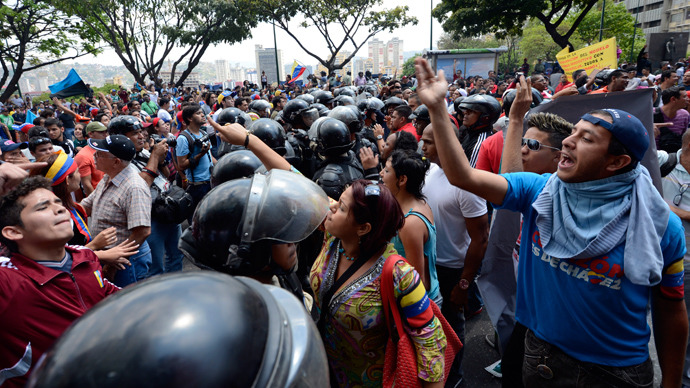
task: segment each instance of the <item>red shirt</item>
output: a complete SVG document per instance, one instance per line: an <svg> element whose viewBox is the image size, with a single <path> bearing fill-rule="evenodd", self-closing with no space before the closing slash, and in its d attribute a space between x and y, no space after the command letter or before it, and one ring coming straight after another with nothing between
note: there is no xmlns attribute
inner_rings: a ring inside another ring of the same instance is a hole
<svg viewBox="0 0 690 388"><path fill-rule="evenodd" d="M414 123L410 122L406 124L396 132L398 132L403 131L408 132L414 135L418 143L422 137L417 134L417 133L416 129L413 124Z"/></svg>
<svg viewBox="0 0 690 388"><path fill-rule="evenodd" d="M478 169L498 174L500 171L500 166L503 146L504 142L503 133L504 132L500 131L490 136L481 144L477 160L476 167Z"/></svg>
<svg viewBox="0 0 690 388"><path fill-rule="evenodd" d="M94 252L87 248L67 245L66 249L72 256L72 270L71 274L43 266L28 258L16 253L9 258L5 257L0 258L0 318L2 329L0 333L0 370L4 371L0 378L0 384L4 387L24 387L32 370L43 353L47 351L72 322L81 316L90 308L119 289L102 276L100 263ZM3 384L2 377L8 378Z"/></svg>

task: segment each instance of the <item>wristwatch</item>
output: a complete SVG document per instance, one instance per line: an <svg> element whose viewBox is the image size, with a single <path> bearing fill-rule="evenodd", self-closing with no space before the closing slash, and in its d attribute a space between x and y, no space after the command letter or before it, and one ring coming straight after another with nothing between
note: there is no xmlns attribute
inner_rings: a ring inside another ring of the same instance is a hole
<svg viewBox="0 0 690 388"><path fill-rule="evenodd" d="M459 281L458 285L461 290L466 290L468 289L470 284L468 280L463 278Z"/></svg>
<svg viewBox="0 0 690 388"><path fill-rule="evenodd" d="M383 138L383 136L381 135L377 135L376 138L378 140L382 140Z"/></svg>

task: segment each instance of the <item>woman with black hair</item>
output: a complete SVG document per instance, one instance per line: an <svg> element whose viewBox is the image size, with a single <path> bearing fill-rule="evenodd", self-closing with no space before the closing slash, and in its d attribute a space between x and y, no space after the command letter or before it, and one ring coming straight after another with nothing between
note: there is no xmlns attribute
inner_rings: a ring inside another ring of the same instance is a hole
<svg viewBox="0 0 690 388"><path fill-rule="evenodd" d="M430 161L411 150L397 150L392 153L381 173L382 182L388 187L395 197L402 209L409 209L405 215L405 224L392 239L396 251L407 259L420 275L428 292L430 298L440 306L442 302L435 265L436 257L436 229L433 223L433 214L422 193L425 177L430 165Z"/></svg>

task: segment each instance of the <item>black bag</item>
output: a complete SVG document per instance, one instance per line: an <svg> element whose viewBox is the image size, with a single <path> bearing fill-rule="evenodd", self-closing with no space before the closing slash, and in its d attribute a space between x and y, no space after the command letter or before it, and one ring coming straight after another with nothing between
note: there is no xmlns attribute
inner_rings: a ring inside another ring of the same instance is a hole
<svg viewBox="0 0 690 388"><path fill-rule="evenodd" d="M155 196L152 203L152 216L155 221L168 224L179 224L190 217L193 213L195 208L192 196L184 190L178 186L170 185L170 189Z"/></svg>
<svg viewBox="0 0 690 388"><path fill-rule="evenodd" d="M674 153L679 150L682 146L682 135L679 135L673 132L667 127L660 127L659 130L658 142L659 146L658 149L663 150L669 153ZM653 118L655 123L662 123L665 121L662 113L660 108L655 108Z"/></svg>

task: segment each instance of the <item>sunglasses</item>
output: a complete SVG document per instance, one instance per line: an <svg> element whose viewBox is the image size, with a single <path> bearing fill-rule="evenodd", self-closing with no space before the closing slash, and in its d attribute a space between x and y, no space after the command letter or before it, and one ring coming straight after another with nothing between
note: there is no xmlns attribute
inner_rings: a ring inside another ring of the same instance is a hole
<svg viewBox="0 0 690 388"><path fill-rule="evenodd" d="M674 206L679 206L685 192L688 189L689 185L687 184L682 184L679 189L679 193L674 197L673 202Z"/></svg>
<svg viewBox="0 0 690 388"><path fill-rule="evenodd" d="M30 140L30 143L33 145L37 146L43 144L51 143L51 141L49 138L43 137L39 137L41 138L34 138Z"/></svg>
<svg viewBox="0 0 690 388"><path fill-rule="evenodd" d="M560 151L560 149L558 148L544 145L538 141L534 139L522 138L522 143L520 144L524 147L526 144L528 148L528 149L532 151L539 151L542 147Z"/></svg>

